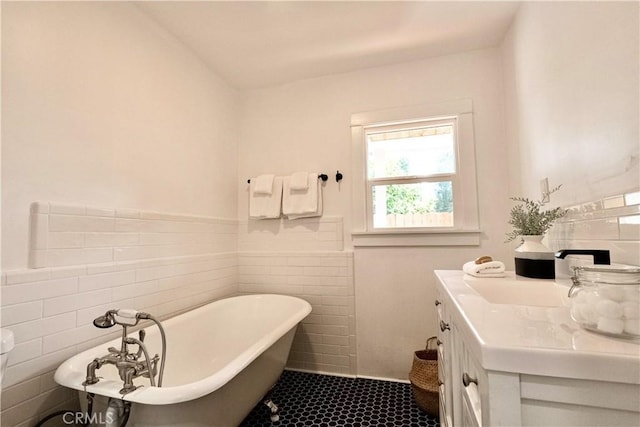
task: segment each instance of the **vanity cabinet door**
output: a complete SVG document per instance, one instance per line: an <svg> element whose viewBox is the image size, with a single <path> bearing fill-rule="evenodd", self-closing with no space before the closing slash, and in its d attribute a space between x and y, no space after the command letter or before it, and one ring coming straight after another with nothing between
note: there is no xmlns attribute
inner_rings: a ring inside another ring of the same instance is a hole
<svg viewBox="0 0 640 427"><path fill-rule="evenodd" d="M458 420L455 424L464 427L478 427L482 426L482 401L480 391L480 386L486 386L486 375L484 371L469 352L462 335L454 321L451 325L451 334L453 343L453 347L456 357L452 371L454 384L453 389L454 419Z"/></svg>
<svg viewBox="0 0 640 427"><path fill-rule="evenodd" d="M482 426L482 420L480 398L478 390L474 383L462 389L462 412L461 416L462 420L461 427L478 427Z"/></svg>

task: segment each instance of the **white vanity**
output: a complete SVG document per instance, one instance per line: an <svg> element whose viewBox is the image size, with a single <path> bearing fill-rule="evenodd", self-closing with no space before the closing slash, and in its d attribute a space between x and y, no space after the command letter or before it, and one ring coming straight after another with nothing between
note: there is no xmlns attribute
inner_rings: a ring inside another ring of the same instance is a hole
<svg viewBox="0 0 640 427"><path fill-rule="evenodd" d="M436 274L437 290L438 338L440 389L440 422L443 427L466 426L640 426L640 342L606 337L583 330L571 318L569 312L568 287L550 280L528 279L508 273L506 278L476 278L455 270L437 270Z"/></svg>

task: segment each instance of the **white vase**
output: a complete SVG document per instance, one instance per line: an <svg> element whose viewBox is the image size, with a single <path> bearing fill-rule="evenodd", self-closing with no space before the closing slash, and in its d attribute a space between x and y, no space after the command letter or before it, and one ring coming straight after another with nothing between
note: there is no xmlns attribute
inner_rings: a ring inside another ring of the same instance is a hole
<svg viewBox="0 0 640 427"><path fill-rule="evenodd" d="M555 279L555 257L553 251L541 243L543 235L525 235L520 237L523 243L515 249L515 267L517 275L525 277L545 279Z"/></svg>

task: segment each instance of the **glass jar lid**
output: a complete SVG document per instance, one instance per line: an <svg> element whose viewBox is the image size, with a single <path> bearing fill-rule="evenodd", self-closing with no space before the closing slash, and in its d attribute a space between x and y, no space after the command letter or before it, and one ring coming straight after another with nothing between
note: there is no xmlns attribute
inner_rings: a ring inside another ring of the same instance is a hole
<svg viewBox="0 0 640 427"><path fill-rule="evenodd" d="M578 282L588 282L600 284L621 285L640 285L640 267L628 266L615 266L608 265L604 266L584 266L574 267L574 275Z"/></svg>

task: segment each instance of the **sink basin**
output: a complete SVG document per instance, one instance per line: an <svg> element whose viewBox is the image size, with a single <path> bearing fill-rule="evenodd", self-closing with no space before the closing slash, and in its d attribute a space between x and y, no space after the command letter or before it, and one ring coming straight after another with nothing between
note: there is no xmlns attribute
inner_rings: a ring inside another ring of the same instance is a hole
<svg viewBox="0 0 640 427"><path fill-rule="evenodd" d="M510 278L465 278L465 283L473 289L488 302L494 304L505 304L546 307L559 307L569 305L568 298L568 292L569 288L552 281L544 280L535 280L527 279L521 280Z"/></svg>

